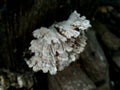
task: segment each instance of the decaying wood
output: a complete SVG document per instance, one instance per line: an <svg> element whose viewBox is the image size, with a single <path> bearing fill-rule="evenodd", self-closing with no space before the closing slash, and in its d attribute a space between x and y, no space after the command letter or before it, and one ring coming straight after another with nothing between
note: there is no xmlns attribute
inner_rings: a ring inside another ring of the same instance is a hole
<svg viewBox="0 0 120 90"><path fill-rule="evenodd" d="M57 74L53 76L49 75L48 78L49 86L49 90L96 90L96 86L94 84L87 76L80 67L79 64L73 63L75 64L71 65L67 68L62 71L58 72Z"/></svg>
<svg viewBox="0 0 120 90"><path fill-rule="evenodd" d="M97 86L100 86L106 84L104 88L105 88L104 90L109 90L109 84L108 82L109 78L108 73L108 69L107 60L103 51L97 40L96 36L95 35L95 31L91 30L87 33L88 38L87 42L87 46L85 50L81 55L81 59L83 60L80 60L81 64L84 68L89 77L93 80L91 81L95 81L93 82L96 83ZM102 90L104 89L100 89Z"/></svg>

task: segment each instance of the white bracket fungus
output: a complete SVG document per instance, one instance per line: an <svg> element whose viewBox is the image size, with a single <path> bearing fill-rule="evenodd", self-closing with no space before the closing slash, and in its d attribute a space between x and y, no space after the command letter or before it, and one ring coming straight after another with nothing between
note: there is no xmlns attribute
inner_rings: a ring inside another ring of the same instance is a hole
<svg viewBox="0 0 120 90"><path fill-rule="evenodd" d="M37 39L35 39L31 41L31 45L29 48L30 51L31 49L31 52L35 54L35 55L30 58L30 60L25 60L28 65L31 69L32 66L33 70L33 71L37 71L41 70L45 73L49 71L52 75L57 73L57 71L61 71L62 70L72 62L78 59L79 54L83 51L85 46L86 46L86 41L85 30L91 27L89 20L88 19L87 21L85 16L80 17L80 13L79 15L75 10L69 17L68 20L64 21L54 24L48 28L44 27L39 28L41 29L37 29L33 32L33 36Z"/></svg>

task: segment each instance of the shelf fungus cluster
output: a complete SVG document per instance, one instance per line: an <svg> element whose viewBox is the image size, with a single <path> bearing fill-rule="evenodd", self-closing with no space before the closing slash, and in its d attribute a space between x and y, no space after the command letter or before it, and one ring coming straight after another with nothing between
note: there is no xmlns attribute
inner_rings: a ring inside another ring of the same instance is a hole
<svg viewBox="0 0 120 90"><path fill-rule="evenodd" d="M41 70L45 73L49 71L52 75L57 73L57 71L61 71L62 70L72 62L78 59L79 55L84 49L86 45L86 39L87 39L85 35L85 30L86 30L90 27L91 27L89 20L88 19L87 21L85 16L80 17L80 13L79 15L75 10L69 17L68 20L56 23L52 25L48 28L44 27L39 28L41 29L37 29L33 32L33 36L37 39L35 39L31 41L31 45L29 48L34 55L29 60L25 60L28 65L31 69L32 66L33 70L33 71L37 71Z"/></svg>

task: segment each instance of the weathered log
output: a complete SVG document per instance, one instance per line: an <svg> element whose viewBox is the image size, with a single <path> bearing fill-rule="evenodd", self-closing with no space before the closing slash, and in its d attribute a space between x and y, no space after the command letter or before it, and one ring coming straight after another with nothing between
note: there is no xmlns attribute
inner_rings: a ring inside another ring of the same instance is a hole
<svg viewBox="0 0 120 90"><path fill-rule="evenodd" d="M87 76L80 67L79 64L73 63L75 64L73 64L67 68L62 71L58 72L56 75L52 76L50 75L48 76L49 90L96 90L96 86L94 84Z"/></svg>
<svg viewBox="0 0 120 90"><path fill-rule="evenodd" d="M83 60L80 60L81 64L81 67L82 65L88 75L94 82L98 87L103 85L106 84L104 87L104 89L103 88L99 90L110 90L109 89L109 85L108 80L109 82L108 69L107 60L101 47L99 44L95 35L95 32L92 30L90 30L87 34L88 38L87 42L88 40L88 42L87 46L85 50L81 55L81 59Z"/></svg>

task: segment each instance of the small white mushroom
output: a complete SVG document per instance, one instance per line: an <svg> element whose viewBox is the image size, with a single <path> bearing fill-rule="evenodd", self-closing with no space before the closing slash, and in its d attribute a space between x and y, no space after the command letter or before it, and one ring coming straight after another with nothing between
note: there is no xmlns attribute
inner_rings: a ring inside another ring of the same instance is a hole
<svg viewBox="0 0 120 90"><path fill-rule="evenodd" d="M33 71L37 71L41 70L45 73L49 71L51 75L58 73L56 72L62 70L72 62L78 59L79 55L84 49L84 48L86 45L86 40L87 38L85 36L84 31L90 27L91 27L89 20L86 20L86 18L84 16L80 17L80 13L79 15L75 10L69 17L68 20L54 24L48 28L44 27L39 28L41 29L37 29L33 32L33 36L37 39L32 40L30 44L32 45L29 48L30 51L31 49L31 52L35 53L34 56L31 57L30 60L25 60L28 65L28 66L33 68Z"/></svg>

